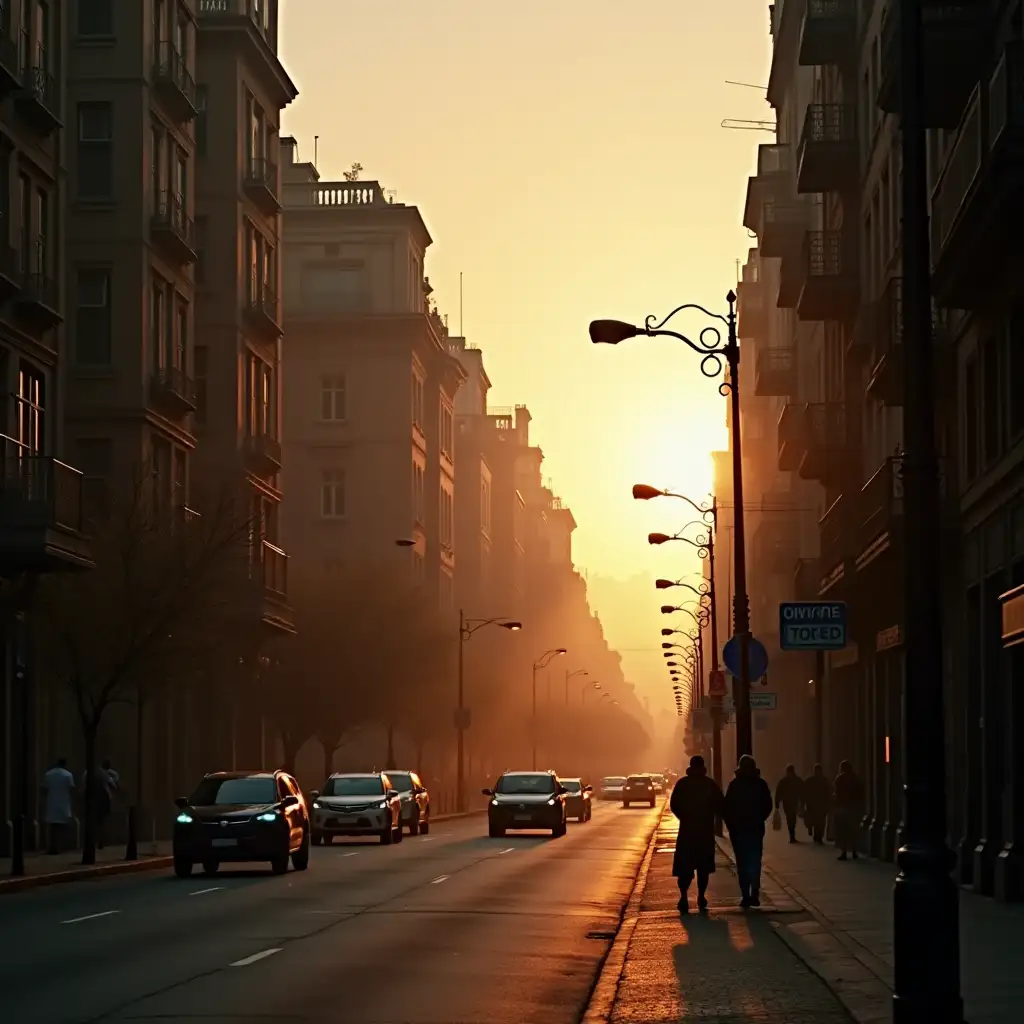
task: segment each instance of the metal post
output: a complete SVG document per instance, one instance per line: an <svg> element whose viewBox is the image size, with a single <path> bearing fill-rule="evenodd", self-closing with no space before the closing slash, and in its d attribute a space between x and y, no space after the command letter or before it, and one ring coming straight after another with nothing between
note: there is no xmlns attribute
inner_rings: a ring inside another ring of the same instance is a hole
<svg viewBox="0 0 1024 1024"><path fill-rule="evenodd" d="M532 672L532 702L531 733L532 755L531 762L532 770L537 771L537 673L538 669L536 661L534 662Z"/></svg>
<svg viewBox="0 0 1024 1024"><path fill-rule="evenodd" d="M815 762L824 765L824 686L825 664L825 651L817 651L815 657L814 710L815 716Z"/></svg>
<svg viewBox="0 0 1024 1024"><path fill-rule="evenodd" d="M18 751L18 780L16 790L16 812L12 821L12 853L10 874L16 877L25 876L25 850L27 842L31 801L30 768L30 730L31 722L30 707L31 687L29 670L28 633L25 612L18 612L15 618L15 675L18 685L17 697L19 746Z"/></svg>
<svg viewBox="0 0 1024 1024"><path fill-rule="evenodd" d="M719 668L718 627L715 579L714 544L714 532L717 528L717 498L712 498L712 529L709 533L708 551L710 580L709 589L711 621L711 672L717 675ZM713 735L712 760L712 777L721 788L722 782L722 772L721 697L713 697L711 710ZM718 833L721 834L721 821L716 823Z"/></svg>
<svg viewBox="0 0 1024 1024"><path fill-rule="evenodd" d="M457 813L465 813L465 804L464 763L465 752L464 671L464 647L466 636L464 610L460 608L459 615L458 670L456 719L457 747L456 809Z"/></svg>
<svg viewBox="0 0 1024 1024"><path fill-rule="evenodd" d="M728 322L728 343L725 353L729 369L729 381L721 386L728 388L731 410L732 456L734 511L733 539L734 543L735 592L733 604L734 630L740 649L740 675L734 678L733 686L736 721L736 749L737 757L753 753L752 719L750 706L749 645L749 601L746 577L742 456L740 419L740 386L739 373L740 351L736 331L736 294L731 290L726 297L729 305Z"/></svg>
<svg viewBox="0 0 1024 1024"><path fill-rule="evenodd" d="M136 774L135 801L128 811L128 837L126 845L125 859L130 861L139 860L138 842L141 825L141 813L144 761L143 744L144 722L144 705L141 686L138 686L136 696Z"/></svg>
<svg viewBox="0 0 1024 1024"><path fill-rule="evenodd" d="M905 771L905 843L896 856L900 869L894 888L894 978L893 1019L896 1024L958 1024L963 1021L960 975L958 892L952 878L954 857L946 842L945 741L944 733L941 503L935 433L933 342L931 302L926 133L924 122L923 24L921 0L900 0L900 37L903 252L902 334L906 366L903 403L904 444L903 471L905 516L914 526L905 536L905 685L904 689Z"/></svg>

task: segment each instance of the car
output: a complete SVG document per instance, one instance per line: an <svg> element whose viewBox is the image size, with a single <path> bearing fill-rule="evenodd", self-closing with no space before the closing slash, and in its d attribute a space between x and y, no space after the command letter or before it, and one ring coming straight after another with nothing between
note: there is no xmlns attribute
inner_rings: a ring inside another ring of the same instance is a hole
<svg viewBox="0 0 1024 1024"><path fill-rule="evenodd" d="M626 782L626 777L622 776L614 776L610 777L606 777L602 780L600 792L601 799L608 800L620 800L622 797L623 789Z"/></svg>
<svg viewBox="0 0 1024 1024"><path fill-rule="evenodd" d="M626 780L622 795L623 807L628 808L635 803L647 803L653 808L656 803L656 795L654 782L650 775L638 775L630 775Z"/></svg>
<svg viewBox="0 0 1024 1024"><path fill-rule="evenodd" d="M310 821L307 803L295 779L283 771L232 771L205 775L191 796L174 800L179 812L174 823L172 847L174 873L181 878L190 877L195 864L201 864L205 873L214 874L223 863L269 861L274 874L286 873L290 859L295 871L308 868L310 852Z"/></svg>
<svg viewBox="0 0 1024 1024"><path fill-rule="evenodd" d="M594 787L583 784L582 779L576 778L560 779L566 791L565 797L566 811L568 817L576 817L581 824L590 820L592 816L592 804L591 795Z"/></svg>
<svg viewBox="0 0 1024 1024"><path fill-rule="evenodd" d="M312 792L313 806L312 840L314 845L332 842L335 836L377 836L383 845L400 842L403 835L401 820L402 804L399 793L385 772L364 773L335 773L328 778L322 790Z"/></svg>
<svg viewBox="0 0 1024 1024"><path fill-rule="evenodd" d="M407 829L410 836L429 834L430 820L430 796L417 773L409 770L387 770L386 774L401 798L401 824Z"/></svg>
<svg viewBox="0 0 1024 1024"><path fill-rule="evenodd" d="M663 774L657 773L651 773L651 777L654 784L656 794L663 794L666 786L666 778Z"/></svg>
<svg viewBox="0 0 1024 1024"><path fill-rule="evenodd" d="M491 797L488 809L489 834L491 838L504 836L509 829L549 829L554 837L564 836L567 830L566 801L566 789L553 771L511 771L503 774L497 781L493 789L482 789L483 794Z"/></svg>

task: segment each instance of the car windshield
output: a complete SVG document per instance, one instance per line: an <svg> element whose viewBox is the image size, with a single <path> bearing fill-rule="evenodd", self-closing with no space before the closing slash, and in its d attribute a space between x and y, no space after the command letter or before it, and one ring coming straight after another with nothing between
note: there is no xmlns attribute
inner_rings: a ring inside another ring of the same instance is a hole
<svg viewBox="0 0 1024 1024"><path fill-rule="evenodd" d="M624 777L608 777L603 780L603 784L608 787L615 786L622 786L626 781Z"/></svg>
<svg viewBox="0 0 1024 1024"><path fill-rule="evenodd" d="M648 786L652 784L652 780L648 777L642 776L633 776L628 779L628 785L633 786Z"/></svg>
<svg viewBox="0 0 1024 1024"><path fill-rule="evenodd" d="M665 777L661 774L657 774L653 776L654 781L658 783L662 783L665 781Z"/></svg>
<svg viewBox="0 0 1024 1024"><path fill-rule="evenodd" d="M516 775L505 775L500 778L495 788L496 793L504 794L527 795L534 794L539 795L553 793L555 785L553 777L547 774L518 774Z"/></svg>
<svg viewBox="0 0 1024 1024"><path fill-rule="evenodd" d="M188 802L193 806L242 805L265 805L277 803L277 785L274 778L262 777L208 777L203 779Z"/></svg>
<svg viewBox="0 0 1024 1024"><path fill-rule="evenodd" d="M383 795L384 789L382 779L378 776L357 776L353 777L333 777L327 780L321 795L328 796L378 796Z"/></svg>
<svg viewBox="0 0 1024 1024"><path fill-rule="evenodd" d="M566 791L569 793L577 794L581 792L582 788L581 782L577 780L563 780L562 784Z"/></svg>
<svg viewBox="0 0 1024 1024"><path fill-rule="evenodd" d="M413 789L413 785L411 775L407 773L394 773L388 772L387 776L395 790L399 792L409 792Z"/></svg>

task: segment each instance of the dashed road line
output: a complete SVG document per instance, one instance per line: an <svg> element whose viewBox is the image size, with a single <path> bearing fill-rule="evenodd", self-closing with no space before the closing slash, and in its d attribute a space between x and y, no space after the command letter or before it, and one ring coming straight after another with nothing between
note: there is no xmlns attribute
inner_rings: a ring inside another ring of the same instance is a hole
<svg viewBox="0 0 1024 1024"><path fill-rule="evenodd" d="M358 855L358 851L355 851L351 852L345 853L340 856L344 857L352 857Z"/></svg>
<svg viewBox="0 0 1024 1024"><path fill-rule="evenodd" d="M446 881L451 876L447 875L442 875L432 880L431 884L434 885L442 883Z"/></svg>
<svg viewBox="0 0 1024 1024"><path fill-rule="evenodd" d="M65 920L59 923L65 925L74 924L90 920L107 917L121 912L118 910L110 910L87 915Z"/></svg>
<svg viewBox="0 0 1024 1024"><path fill-rule="evenodd" d="M190 896L196 896L222 890L224 887L220 886L216 886L194 891L188 894Z"/></svg>
<svg viewBox="0 0 1024 1024"><path fill-rule="evenodd" d="M499 855L504 854L511 852L514 852L515 848L513 847L508 847L510 848L501 849L503 850L499 851Z"/></svg>
<svg viewBox="0 0 1024 1024"><path fill-rule="evenodd" d="M280 947L276 948L270 948L234 962L229 965L232 967L239 967L246 966L266 958L281 951Z"/></svg>

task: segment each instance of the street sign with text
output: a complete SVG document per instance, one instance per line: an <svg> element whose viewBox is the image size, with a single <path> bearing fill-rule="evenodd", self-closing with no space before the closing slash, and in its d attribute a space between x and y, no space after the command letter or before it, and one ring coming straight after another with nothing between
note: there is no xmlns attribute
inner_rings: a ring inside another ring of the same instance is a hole
<svg viewBox="0 0 1024 1024"><path fill-rule="evenodd" d="M712 670L709 675L709 683L708 692L710 697L722 697L726 696L728 689L724 672L720 670Z"/></svg>
<svg viewBox="0 0 1024 1024"><path fill-rule="evenodd" d="M780 649L790 651L795 650L818 651L841 650L847 646L847 605L843 602L810 601L806 602L785 602L779 604L779 629Z"/></svg>
<svg viewBox="0 0 1024 1024"><path fill-rule="evenodd" d="M754 692L750 694L750 706L753 711L772 711L777 710L777 693Z"/></svg>

